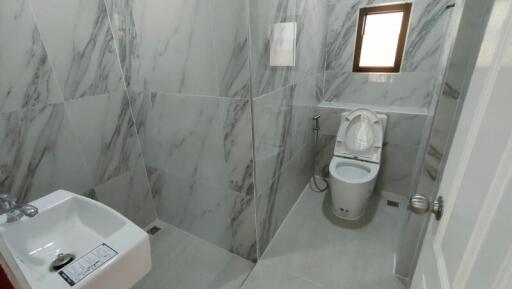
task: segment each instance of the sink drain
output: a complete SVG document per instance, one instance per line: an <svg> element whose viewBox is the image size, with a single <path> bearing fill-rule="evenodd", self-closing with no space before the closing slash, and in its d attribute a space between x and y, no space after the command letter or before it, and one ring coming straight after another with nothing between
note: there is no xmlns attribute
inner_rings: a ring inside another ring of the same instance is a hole
<svg viewBox="0 0 512 289"><path fill-rule="evenodd" d="M63 268L67 265L71 263L75 258L75 255L71 254L64 254L61 253L60 255L59 253L57 257L50 265L49 271L53 272L57 271Z"/></svg>

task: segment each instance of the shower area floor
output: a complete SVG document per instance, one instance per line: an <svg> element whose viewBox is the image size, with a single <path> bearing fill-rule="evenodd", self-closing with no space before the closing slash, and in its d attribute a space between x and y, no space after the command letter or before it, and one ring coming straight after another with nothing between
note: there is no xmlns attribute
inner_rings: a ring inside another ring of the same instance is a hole
<svg viewBox="0 0 512 289"><path fill-rule="evenodd" d="M335 218L330 211L329 194L313 192L307 187L273 239L242 288L247 289L283 289L287 288L306 289L405 289L403 285L393 274L395 255L401 228L406 216L406 209L387 206L387 200L378 196L373 196L364 218L356 223L343 222Z"/></svg>
<svg viewBox="0 0 512 289"><path fill-rule="evenodd" d="M403 285L393 274L395 255L400 231L406 216L406 209L387 206L387 199L375 195L371 200L366 213L362 220L355 222L345 222L334 217L330 211L330 203L329 194L313 192L307 187L283 223L256 266L251 262L164 222L157 221L149 227L156 226L162 229L151 237L153 267L150 273L133 288L138 289L321 289L405 289Z"/></svg>
<svg viewBox="0 0 512 289"><path fill-rule="evenodd" d="M255 264L199 238L161 221L157 221L147 227L158 226L161 230L151 237L152 269L133 289L239 289L253 268Z"/></svg>

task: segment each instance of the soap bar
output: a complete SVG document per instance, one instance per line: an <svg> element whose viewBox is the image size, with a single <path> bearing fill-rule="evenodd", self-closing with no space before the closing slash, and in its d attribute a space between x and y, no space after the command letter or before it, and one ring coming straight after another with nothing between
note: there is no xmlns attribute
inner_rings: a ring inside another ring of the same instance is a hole
<svg viewBox="0 0 512 289"><path fill-rule="evenodd" d="M118 253L107 245L103 244L91 251L85 255L81 257L60 271L59 270L59 274L69 285L73 286L103 265L104 264L116 256Z"/></svg>

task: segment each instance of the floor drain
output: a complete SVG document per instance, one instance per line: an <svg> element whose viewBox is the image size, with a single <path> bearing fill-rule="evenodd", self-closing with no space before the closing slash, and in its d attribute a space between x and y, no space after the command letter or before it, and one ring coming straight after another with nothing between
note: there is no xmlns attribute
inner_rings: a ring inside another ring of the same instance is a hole
<svg viewBox="0 0 512 289"><path fill-rule="evenodd" d="M151 235L155 235L157 232L161 230L162 229L156 226L155 226L151 227L151 228L147 230L147 233Z"/></svg>
<svg viewBox="0 0 512 289"><path fill-rule="evenodd" d="M57 257L50 265L49 271L53 272L57 271L63 268L67 265L71 263L75 258L75 255L71 254L64 254L61 253L60 255L59 253Z"/></svg>
<svg viewBox="0 0 512 289"><path fill-rule="evenodd" d="M388 200L387 203L388 206L394 207L398 208L400 203L395 201Z"/></svg>

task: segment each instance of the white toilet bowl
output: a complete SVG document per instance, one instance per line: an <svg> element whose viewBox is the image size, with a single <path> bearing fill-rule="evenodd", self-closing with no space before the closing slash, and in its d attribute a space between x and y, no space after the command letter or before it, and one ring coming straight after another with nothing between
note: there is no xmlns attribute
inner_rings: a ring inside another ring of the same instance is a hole
<svg viewBox="0 0 512 289"><path fill-rule="evenodd" d="M364 214L366 206L375 186L376 180L380 165L372 163L338 157L334 157L331 162L329 167L330 177L329 181L331 189L332 201L332 213L338 217L348 220L354 220L358 219Z"/></svg>
<svg viewBox="0 0 512 289"><path fill-rule="evenodd" d="M363 109L358 109L351 112L341 114L341 122L336 141L334 152L334 156L330 164L329 171L329 181L332 200L332 211L336 217L348 220L355 220L361 217L364 213L369 199L374 189L380 166L380 162L385 128L387 119L386 115L378 115L369 110Z"/></svg>

